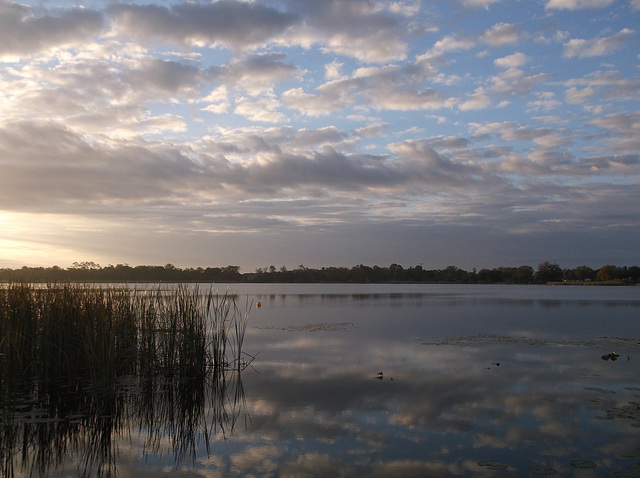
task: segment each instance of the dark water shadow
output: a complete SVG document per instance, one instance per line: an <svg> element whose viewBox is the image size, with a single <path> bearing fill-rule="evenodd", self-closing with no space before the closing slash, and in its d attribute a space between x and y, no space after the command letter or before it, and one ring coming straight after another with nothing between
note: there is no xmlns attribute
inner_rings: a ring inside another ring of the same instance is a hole
<svg viewBox="0 0 640 478"><path fill-rule="evenodd" d="M110 476L116 474L118 467L118 445L122 439L136 434L144 440L142 454L146 457L160 453L164 442L170 441L176 467L190 459L194 465L198 454L204 449L209 454L211 440L218 435L228 436L241 418L247 419L241 368L213 367L204 375L187 377L173 374L151 373L141 376L125 375L111 383L76 377L75 383L40 383L16 376L11 383L3 382L0 423L0 475L13 477L16 471L31 476L42 476L59 470L71 460L76 462L77 474L81 476Z"/></svg>

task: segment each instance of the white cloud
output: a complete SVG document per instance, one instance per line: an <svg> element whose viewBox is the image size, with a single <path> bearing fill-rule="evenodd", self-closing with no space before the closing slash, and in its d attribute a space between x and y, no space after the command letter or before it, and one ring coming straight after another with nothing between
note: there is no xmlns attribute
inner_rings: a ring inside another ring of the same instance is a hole
<svg viewBox="0 0 640 478"><path fill-rule="evenodd" d="M341 68L343 67L343 63L335 61L325 65L325 80L329 80L327 81L338 79L342 77Z"/></svg>
<svg viewBox="0 0 640 478"><path fill-rule="evenodd" d="M635 31L627 28L624 28L614 35L609 37L603 37L590 40L580 39L572 39L568 42L564 44L564 57L579 57L581 58L607 55L631 42L635 35Z"/></svg>
<svg viewBox="0 0 640 478"><path fill-rule="evenodd" d="M551 75L542 73L529 76L522 70L518 68L510 68L491 79L491 91L496 94L507 95L515 94L524 95L529 94L532 88L537 84L543 83L551 79Z"/></svg>
<svg viewBox="0 0 640 478"><path fill-rule="evenodd" d="M593 87L587 87L580 90L574 87L568 89L565 93L565 102L572 104L578 104L583 103L592 97L593 97L596 91Z"/></svg>
<svg viewBox="0 0 640 478"><path fill-rule="evenodd" d="M508 44L513 44L518 42L518 33L519 29L517 25L505 23L500 23L485 31L481 36L482 40L492 46L502 46Z"/></svg>
<svg viewBox="0 0 640 478"><path fill-rule="evenodd" d="M640 79L625 77L620 71L614 70L596 71L581 78L571 79L564 84L569 88L586 87L593 88L601 98L621 100L626 100L635 98L640 87Z"/></svg>
<svg viewBox="0 0 640 478"><path fill-rule="evenodd" d="M467 99L457 106L462 111L475 110L479 109L483 109L487 107L491 104L491 100L486 94L483 88L478 88L473 94L469 95Z"/></svg>
<svg viewBox="0 0 640 478"><path fill-rule="evenodd" d="M228 86L240 88L253 95L271 91L278 83L298 76L302 73L297 66L284 62L285 54L270 53L272 54L256 54L232 58L228 64L211 69L211 74Z"/></svg>
<svg viewBox="0 0 640 478"><path fill-rule="evenodd" d="M234 113L243 116L252 121L275 123L286 122L288 118L282 113L277 111L281 104L274 98L270 97L251 98L245 97L238 97L235 101Z"/></svg>
<svg viewBox="0 0 640 478"><path fill-rule="evenodd" d="M328 115L337 110L341 109L344 105L327 100L327 98L321 95L316 95L304 92L303 88L293 88L282 93L282 100L285 106L309 116L317 116Z"/></svg>
<svg viewBox="0 0 640 478"><path fill-rule="evenodd" d="M582 9L603 8L608 6L612 4L616 0L548 0L544 8L551 9L558 9L575 10Z"/></svg>
<svg viewBox="0 0 640 478"><path fill-rule="evenodd" d="M91 38L100 34L103 28L103 18L101 14L87 9L62 9L54 13L46 12L42 15L37 15L36 11L30 7L3 0L0 4L0 58L7 56L13 61L20 57L33 53L43 52L54 48L67 47L75 45L81 45Z"/></svg>
<svg viewBox="0 0 640 478"><path fill-rule="evenodd" d="M288 28L298 21L295 16L258 3L251 3L226 1L207 4L180 3L169 7L154 5L115 4L108 7L107 12L114 20L114 28L115 32L145 41L160 39L186 46L227 45L235 49L251 48L276 39Z"/></svg>
<svg viewBox="0 0 640 478"><path fill-rule="evenodd" d="M324 52L342 55L358 59L365 62L381 62L402 60L406 58L408 48L404 37L411 32L410 17L406 17L403 9L393 8L387 9L383 8L385 4L366 0L352 0L348 2L337 0L315 0L311 2L291 2L291 6L302 21L289 30L283 40L290 44L297 44L307 48L317 44Z"/></svg>
<svg viewBox="0 0 640 478"><path fill-rule="evenodd" d="M435 55L453 51L468 50L476 46L476 41L470 37L459 37L456 35L447 35L436 42L431 50L431 54Z"/></svg>
<svg viewBox="0 0 640 478"><path fill-rule="evenodd" d="M475 7L473 8L483 7L487 8L492 4L493 4L498 2L502 0L462 0L463 5L467 7Z"/></svg>
<svg viewBox="0 0 640 478"><path fill-rule="evenodd" d="M494 60L495 65L501 68L515 68L520 67L527 63L528 58L525 54L521 53L514 53L514 54Z"/></svg>

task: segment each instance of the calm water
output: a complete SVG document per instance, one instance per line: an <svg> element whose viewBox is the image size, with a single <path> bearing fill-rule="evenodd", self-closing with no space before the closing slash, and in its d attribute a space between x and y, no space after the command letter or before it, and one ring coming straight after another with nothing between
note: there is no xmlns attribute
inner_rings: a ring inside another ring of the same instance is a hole
<svg viewBox="0 0 640 478"><path fill-rule="evenodd" d="M209 433L187 432L191 452L179 453L184 443L176 443L175 416L169 427L159 422L152 441L149 430L134 426L126 433L118 432L114 467L120 476L155 476L160 473L207 477L230 476L534 476L556 472L558 476L640 476L640 287L552 287L548 286L216 284L220 292L238 293L240 307L253 303L243 349L256 357L214 412L209 414ZM74 476L77 472L77 457L50 474Z"/></svg>

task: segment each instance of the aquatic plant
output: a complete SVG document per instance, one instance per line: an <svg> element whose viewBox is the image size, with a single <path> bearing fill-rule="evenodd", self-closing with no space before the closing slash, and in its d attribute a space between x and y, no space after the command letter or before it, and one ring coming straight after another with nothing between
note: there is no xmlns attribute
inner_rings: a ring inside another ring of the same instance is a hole
<svg viewBox="0 0 640 478"><path fill-rule="evenodd" d="M109 474L116 470L113 437L130 429L134 422L139 430L147 430L147 443L152 450L163 437L171 437L177 461L189 454L195 459L196 435L203 436L208 447L209 435L220 427L232 426L238 413L238 394L241 390L240 374L254 358L242 351L250 303L242 315L234 296L208 291L202 294L197 287L180 286L170 289L137 290L125 287L61 284L42 286L26 283L9 283L0 288L0 474L10 477L18 460L28 474L45 474L48 468L62 463L71 451L78 455L83 474Z"/></svg>

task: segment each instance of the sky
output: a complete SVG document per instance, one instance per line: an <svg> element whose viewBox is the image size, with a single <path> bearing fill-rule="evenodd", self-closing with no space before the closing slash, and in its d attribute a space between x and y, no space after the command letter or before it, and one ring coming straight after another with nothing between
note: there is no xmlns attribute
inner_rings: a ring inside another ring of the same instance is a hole
<svg viewBox="0 0 640 478"><path fill-rule="evenodd" d="M279 268L399 264L433 269L454 265L465 270L555 262L563 266L640 265L640 0L324 0L118 1L0 0L0 267L70 265L74 262L189 267L240 266L242 273L273 265Z"/></svg>

